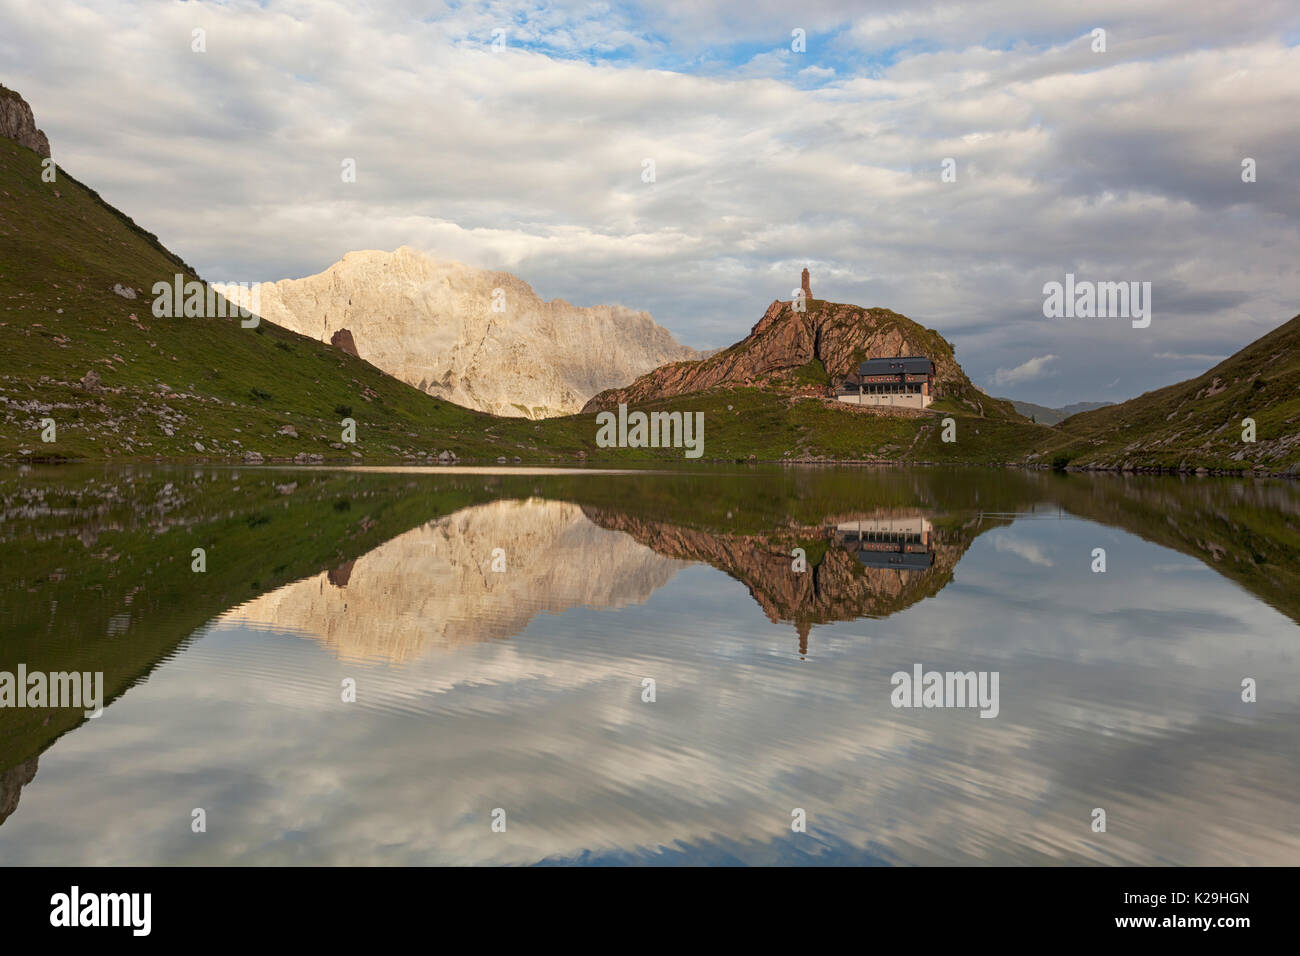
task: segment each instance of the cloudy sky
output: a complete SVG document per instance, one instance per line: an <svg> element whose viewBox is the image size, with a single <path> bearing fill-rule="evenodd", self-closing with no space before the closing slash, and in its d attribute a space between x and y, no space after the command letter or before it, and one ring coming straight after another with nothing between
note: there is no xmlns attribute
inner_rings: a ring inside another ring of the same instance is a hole
<svg viewBox="0 0 1300 956"><path fill-rule="evenodd" d="M60 164L153 232L210 280L272 280L318 273L350 250L414 245L451 259L517 273L545 297L644 308L688 345L717 348L743 337L773 299L789 297L806 265L819 298L893 308L946 335L974 381L994 393L1054 405L1084 400L1118 400L1197 374L1300 311L1300 7L1291 0L1154 0L931 2L789 2L501 3L103 0L0 0L0 81L28 98ZM1069 273L1086 280L1152 282L1153 323L1139 330L1124 319L1045 319L1043 285ZM1241 181L1245 158L1255 160L1257 182ZM343 182L343 160L356 160L356 182ZM943 182L944 159L955 160L956 182ZM194 30L205 30L206 52L194 52ZM643 181L644 160L654 160L654 182Z"/></svg>

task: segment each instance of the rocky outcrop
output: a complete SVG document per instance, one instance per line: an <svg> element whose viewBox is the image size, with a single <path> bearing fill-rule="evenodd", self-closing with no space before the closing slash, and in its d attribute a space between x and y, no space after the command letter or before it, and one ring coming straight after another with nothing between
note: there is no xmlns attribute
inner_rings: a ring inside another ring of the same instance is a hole
<svg viewBox="0 0 1300 956"><path fill-rule="evenodd" d="M1008 403L991 399L974 387L956 361L952 347L940 334L890 310L808 300L806 311L797 311L791 301L774 301L746 339L706 359L669 365L647 374L628 387L605 391L589 401L583 411L592 412L615 407L620 403L636 404L721 386L797 386L842 381L866 358L917 355L932 358L936 367L935 396L961 402L978 414L1015 415Z"/></svg>
<svg viewBox="0 0 1300 956"><path fill-rule="evenodd" d="M360 357L356 347L354 339L350 330L344 328L336 331L331 335L330 341L330 345L354 356Z"/></svg>
<svg viewBox="0 0 1300 956"><path fill-rule="evenodd" d="M30 105L17 93L0 85L0 136L14 141L34 151L42 158L50 158L50 147L45 133L36 127L34 116Z"/></svg>
<svg viewBox="0 0 1300 956"><path fill-rule="evenodd" d="M559 299L544 301L523 281L509 273L481 270L404 247L393 252L355 251L317 276L260 285L260 315L270 322L334 345L340 332L353 340L358 357L431 395L468 407L501 415L538 418L577 412L598 391L632 382L639 375L670 362L698 358L702 354L679 343L647 314L612 304L581 308Z"/></svg>

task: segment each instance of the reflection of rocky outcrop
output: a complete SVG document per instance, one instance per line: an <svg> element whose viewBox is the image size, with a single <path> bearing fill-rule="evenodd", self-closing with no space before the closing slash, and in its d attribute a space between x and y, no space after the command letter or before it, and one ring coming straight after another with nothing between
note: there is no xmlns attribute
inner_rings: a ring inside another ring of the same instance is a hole
<svg viewBox="0 0 1300 956"><path fill-rule="evenodd" d="M974 532L929 530L928 552L932 557L924 568L868 566L858 559L858 546L847 546L838 527L858 517L868 521L889 517L918 517L915 512L833 516L819 526L793 527L759 535L717 533L678 526L590 507L585 514L599 526L622 531L661 554L678 559L706 562L744 583L770 620L792 622L800 634L802 651L811 625L869 617L888 617L937 592L951 580L952 570L974 537ZM807 553L808 572L796 573L793 568L792 548L799 546Z"/></svg>
<svg viewBox="0 0 1300 956"><path fill-rule="evenodd" d="M682 567L627 537L592 525L574 504L536 500L504 500L463 510L400 535L347 564L280 588L229 612L226 617L305 632L326 642L343 658L407 661L434 647L445 647L511 637L524 629L539 612L560 613L573 607L616 608L643 602Z"/></svg>
<svg viewBox="0 0 1300 956"><path fill-rule="evenodd" d="M356 563L354 559L327 571L327 578L330 584L336 587L341 588L346 587L349 581L353 568Z"/></svg>
<svg viewBox="0 0 1300 956"><path fill-rule="evenodd" d="M22 788L33 780L38 767L38 757L34 757L0 773L0 825L17 809Z"/></svg>

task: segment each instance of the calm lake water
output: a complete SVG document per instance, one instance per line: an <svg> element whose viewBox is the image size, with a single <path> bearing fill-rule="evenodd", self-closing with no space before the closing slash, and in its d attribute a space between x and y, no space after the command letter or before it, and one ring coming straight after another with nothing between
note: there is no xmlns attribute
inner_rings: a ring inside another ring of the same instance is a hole
<svg viewBox="0 0 1300 956"><path fill-rule="evenodd" d="M996 470L704 469L681 474L488 474L271 468L70 467L0 471L0 671L103 671L106 708L93 720L77 708L0 708L0 864L566 864L570 863L1055 864L1300 864L1300 487L1283 482L1065 475ZM997 676L996 717L973 707L894 707L894 674L917 668Z"/></svg>

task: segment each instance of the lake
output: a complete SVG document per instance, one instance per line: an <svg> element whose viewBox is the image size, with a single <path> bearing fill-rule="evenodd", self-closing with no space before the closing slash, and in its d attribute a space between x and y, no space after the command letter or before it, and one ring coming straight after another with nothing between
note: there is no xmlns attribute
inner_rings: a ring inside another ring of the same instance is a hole
<svg viewBox="0 0 1300 956"><path fill-rule="evenodd" d="M1067 474L998 469L697 467L685 472L492 471L92 465L0 471L0 672L102 673L103 714L89 719L83 707L0 707L0 864L253 864L1298 864L1300 854L1300 485L1280 481Z"/></svg>

